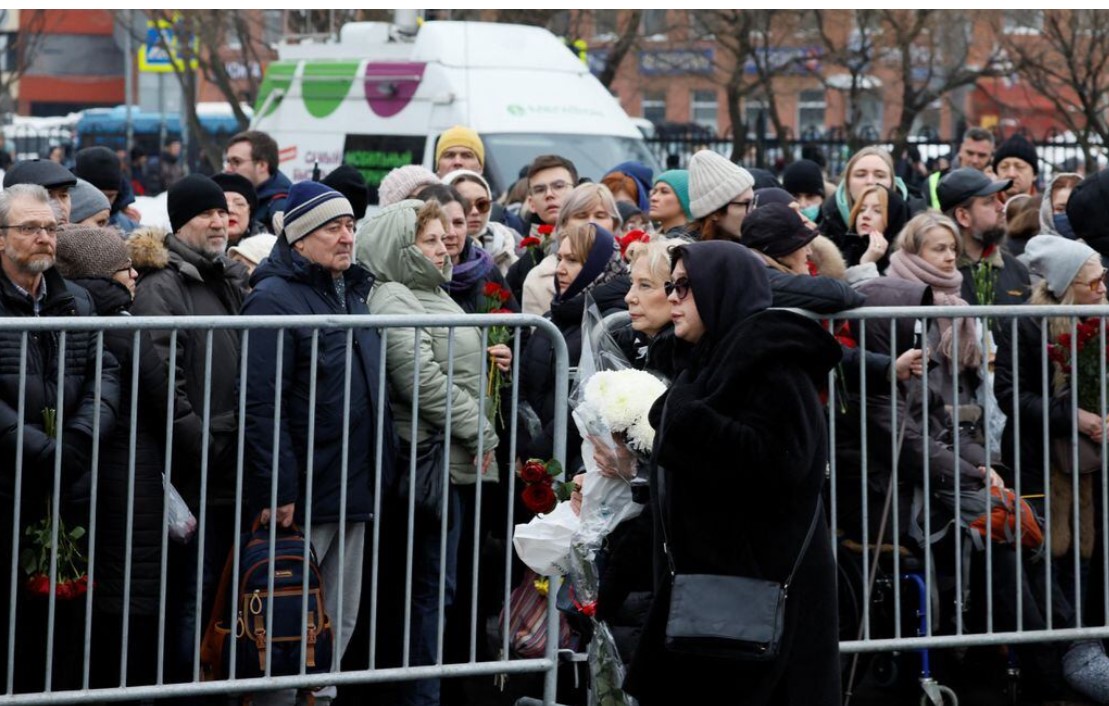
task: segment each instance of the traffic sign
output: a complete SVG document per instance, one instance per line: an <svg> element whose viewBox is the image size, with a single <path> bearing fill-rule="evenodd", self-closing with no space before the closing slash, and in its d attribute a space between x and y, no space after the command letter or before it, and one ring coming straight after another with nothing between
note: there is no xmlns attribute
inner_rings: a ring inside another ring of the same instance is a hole
<svg viewBox="0 0 1109 706"><path fill-rule="evenodd" d="M140 72L155 73L170 73L176 70L184 70L184 62L178 53L179 43L173 24L167 20L147 21L147 31L145 40L139 51L138 64ZM198 41L194 36L191 40L194 57L198 51ZM194 69L198 68L198 61L194 58L190 62L190 68Z"/></svg>

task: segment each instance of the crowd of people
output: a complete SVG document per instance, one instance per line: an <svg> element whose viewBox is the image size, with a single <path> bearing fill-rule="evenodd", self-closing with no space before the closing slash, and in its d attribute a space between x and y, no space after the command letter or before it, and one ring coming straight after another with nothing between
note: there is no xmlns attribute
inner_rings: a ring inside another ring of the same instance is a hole
<svg viewBox="0 0 1109 706"><path fill-rule="evenodd" d="M1109 250L1109 172L1057 174L1040 186L1035 148L1018 134L997 145L989 131L968 130L952 167L905 185L884 148L863 147L837 176L810 160L796 160L777 177L703 149L683 168L655 174L646 164L623 162L592 183L561 155L537 155L506 194L495 194L483 175L485 148L475 131L459 125L439 135L433 171L414 164L390 171L378 187L379 209L368 212L368 188L359 170L342 165L320 181L292 182L278 169L278 146L267 134L249 130L230 139L222 175L173 175L168 187L169 232L134 221L117 154L101 146L79 150L72 171L49 159L19 162L6 171L0 196L0 316L187 316L531 313L548 318L565 341L572 368L583 352L583 314L594 304L629 362L669 384L649 416L658 436L650 460L600 455L600 468L650 485L648 509L609 536L597 614L625 628L619 648L630 670L625 688L644 704L745 693L745 703L834 704L842 693L833 541L863 551L886 526L882 506L897 502L902 536L885 538L919 552L930 543L944 577L976 507L1018 482L1040 514L1050 508L1053 556L1081 556L1046 573L1029 546L969 547L963 586L950 586L933 625L937 633L985 620L984 562L992 561L995 630L1100 626L1105 577L1091 563L1101 546L1100 474L1082 474L1080 526L1071 528L1070 472L1047 445L1078 435L1099 444L1107 426L1101 410L1072 397L1068 366L1048 349L1071 331L1071 319L1050 320L1044 341L1038 320L940 316L915 329L913 319L825 326L786 307L825 317L858 307L1106 303L1105 263ZM327 591L343 669L367 668L371 565L379 566L376 666L469 661L472 649L492 660L498 649L470 643L501 610L509 479L530 458L549 459L556 444L556 343L545 328L513 330L507 342L478 327L403 329L289 327L242 331L232 328L67 333L0 331L0 500L20 523L0 522L0 566L12 566L58 490L63 520L96 526L91 686L119 686L122 645L128 685L154 683L160 667L154 643L164 631L167 680L192 680L198 619L208 620L220 567L240 533L235 516L288 527L306 520ZM780 656L759 664L677 656L667 651L666 626L673 556L686 573L741 575L783 581L796 561ZM0 583L4 606L16 599L15 690L41 692L50 659L54 689L81 684L84 604L59 603L53 655L46 655L47 604L20 578ZM1095 639L1021 646L1022 665L1045 692L1072 690L1109 704L1109 658ZM412 458L440 448L450 469L443 518L420 512L408 527L406 475ZM162 544L165 479L203 522L204 541ZM390 704L466 703L465 688L430 677L392 687ZM565 469L582 488L582 438L570 424ZM335 686L309 692L257 694L275 703L336 698ZM519 409L489 382L518 370ZM914 500L928 474L931 535ZM405 581L411 573L411 625L404 640ZM819 508L836 495L835 537ZM830 456L839 470L835 487L824 483ZM822 520L803 545L815 506ZM1054 371L1046 401L1040 370ZM1044 460L1053 467L1050 494L1044 486ZM836 415L836 439L828 440L828 415ZM166 625L158 624L163 579Z"/></svg>

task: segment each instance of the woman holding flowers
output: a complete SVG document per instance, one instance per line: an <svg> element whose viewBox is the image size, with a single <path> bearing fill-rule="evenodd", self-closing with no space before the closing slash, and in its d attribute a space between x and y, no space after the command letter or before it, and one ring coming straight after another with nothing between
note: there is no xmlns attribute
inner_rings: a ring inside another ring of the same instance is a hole
<svg viewBox="0 0 1109 706"><path fill-rule="evenodd" d="M443 445L450 467L447 522L445 606L453 603L459 543L462 531L462 486L498 478L493 456L499 440L480 400L485 383L483 360L488 355L501 370L509 370L512 351L505 346L483 349L480 329L462 327L454 328L420 328L418 340L410 329L393 329L386 332L386 362L390 400L401 445L426 444L436 435L445 433L448 410L450 414L450 435ZM443 239L450 225L439 202L406 200L381 210L364 226L365 236L358 241L358 257L377 277L369 302L370 310L376 314L456 314L463 313L442 288L451 279L452 263ZM436 658L440 572L440 519L416 512L414 534L411 665L433 664ZM383 563L403 577L406 528L398 536L382 539ZM439 703L439 679L427 679L409 685L403 703ZM381 530L384 536L406 524L407 502L394 501L382 504ZM413 386L418 364L418 417L413 421ZM447 383L453 337L453 386Z"/></svg>
<svg viewBox="0 0 1109 706"><path fill-rule="evenodd" d="M649 617L625 686L643 705L681 703L719 703L723 694L748 704L793 704L811 706L839 704L840 690L835 568L820 496L827 462L826 422L819 392L841 355L837 341L814 321L784 310L770 310L772 296L764 262L739 243L715 241L679 245L674 251L669 291L675 335L692 346L688 362L666 393L651 407L650 420L656 431L651 470L651 507L655 520L655 590ZM665 645L673 582L667 558L677 574L712 574L784 581L800 555L785 607L784 630L778 657L767 661L741 661L676 652ZM813 531L807 551L800 552L811 526Z"/></svg>

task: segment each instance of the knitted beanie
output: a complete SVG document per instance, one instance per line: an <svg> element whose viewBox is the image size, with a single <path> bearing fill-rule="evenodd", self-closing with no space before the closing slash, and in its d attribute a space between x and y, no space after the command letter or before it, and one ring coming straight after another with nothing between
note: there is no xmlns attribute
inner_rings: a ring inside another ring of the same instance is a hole
<svg viewBox="0 0 1109 706"><path fill-rule="evenodd" d="M227 202L222 188L209 177L198 174L190 174L174 183L167 191L167 208L172 230L175 234L194 217L211 209L227 210Z"/></svg>
<svg viewBox="0 0 1109 706"><path fill-rule="evenodd" d="M228 249L228 256L237 254L257 265L270 254L277 241L277 236L266 233L262 233L241 239L238 244Z"/></svg>
<svg viewBox="0 0 1109 706"><path fill-rule="evenodd" d="M1000 162L1006 158L1013 157L1020 159L1031 166L1034 174L1038 174L1039 160L1035 148L1026 138L1019 134L1015 134L996 147L993 157L992 166L996 172Z"/></svg>
<svg viewBox="0 0 1109 706"><path fill-rule="evenodd" d="M5 173L3 184L4 188L19 184L36 184L48 189L66 186L71 187L76 184L77 178L70 172L59 164L48 159L21 160Z"/></svg>
<svg viewBox="0 0 1109 706"><path fill-rule="evenodd" d="M350 203L353 210L355 221L360 220L364 217L367 207L369 197L367 183L362 173L353 167L343 164L331 171L320 182L344 195Z"/></svg>
<svg viewBox="0 0 1109 706"><path fill-rule="evenodd" d="M825 184L822 170L817 163L807 159L800 159L789 164L785 169L782 175L782 187L796 197L802 194L816 195L823 197L825 193Z"/></svg>
<svg viewBox="0 0 1109 706"><path fill-rule="evenodd" d="M437 164L445 150L451 147L464 147L473 151L480 163L484 168L485 158L484 145L477 132L470 128L460 125L456 125L445 131L440 135L436 146L435 159Z"/></svg>
<svg viewBox="0 0 1109 706"><path fill-rule="evenodd" d="M119 191L121 186L122 172L119 160L114 151L104 146L98 145L79 150L76 154L76 163L73 171L76 176L87 181L99 189Z"/></svg>
<svg viewBox="0 0 1109 706"><path fill-rule="evenodd" d="M345 216L353 217L353 210L349 201L337 191L319 182L304 181L294 184L289 190L285 211L274 218L275 225L279 235L283 234L286 240L290 245L335 219Z"/></svg>
<svg viewBox="0 0 1109 706"><path fill-rule="evenodd" d="M691 216L696 219L703 218L721 209L738 196L753 187L755 179L748 171L715 152L705 149L694 154L689 165L689 191Z"/></svg>
<svg viewBox="0 0 1109 706"><path fill-rule="evenodd" d="M385 207L409 198L412 193L421 187L428 185L441 183L436 175L421 165L408 165L391 170L383 179L378 187L379 205Z"/></svg>
<svg viewBox="0 0 1109 706"><path fill-rule="evenodd" d="M1028 240L1020 259L1026 263L1030 273L1043 278L1051 291L1057 298L1061 298L1087 260L1099 254L1094 249L1082 242L1052 235L1038 235Z"/></svg>
<svg viewBox="0 0 1109 706"><path fill-rule="evenodd" d="M245 177L236 173L225 173L215 174L212 179L225 193L229 192L241 194L248 202L251 219L258 208L258 199L256 190L253 183Z"/></svg>
<svg viewBox="0 0 1109 706"><path fill-rule="evenodd" d="M62 276L68 279L111 278L115 272L130 266L131 258L125 241L115 229L76 225L66 225L58 229L56 244L56 268Z"/></svg>
<svg viewBox="0 0 1109 706"><path fill-rule="evenodd" d="M76 186L70 188L71 209L69 222L76 224L103 211L110 211L111 205L108 199L100 189L83 179L78 179Z"/></svg>
<svg viewBox="0 0 1109 706"><path fill-rule="evenodd" d="M674 191L687 218L693 219L690 207L690 190L689 185L690 173L686 170L669 170L658 175L653 183L657 184L660 182L666 183Z"/></svg>

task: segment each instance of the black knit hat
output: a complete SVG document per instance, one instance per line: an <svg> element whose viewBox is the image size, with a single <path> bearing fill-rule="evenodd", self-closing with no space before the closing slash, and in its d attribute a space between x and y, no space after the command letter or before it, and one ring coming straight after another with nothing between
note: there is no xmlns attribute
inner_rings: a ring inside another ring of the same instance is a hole
<svg viewBox="0 0 1109 706"><path fill-rule="evenodd" d="M816 162L806 159L800 159L787 166L782 175L782 187L787 191L795 196L802 194L807 194L823 196L825 192L825 183L821 168Z"/></svg>
<svg viewBox="0 0 1109 706"><path fill-rule="evenodd" d="M350 203L353 210L355 221L364 218L368 203L368 190L367 183L361 172L348 165L341 165L322 178L322 183L344 195Z"/></svg>
<svg viewBox="0 0 1109 706"><path fill-rule="evenodd" d="M121 186L122 172L118 158L112 150L103 146L93 146L79 150L76 155L76 162L73 172L79 177L92 184L101 190L112 190L119 191Z"/></svg>
<svg viewBox="0 0 1109 706"><path fill-rule="evenodd" d="M766 169L752 167L748 169L749 173L754 177L755 181L753 188L756 190L781 186L772 172Z"/></svg>
<svg viewBox="0 0 1109 706"><path fill-rule="evenodd" d="M1031 166L1034 174L1038 174L1039 160L1034 146L1020 134L1015 134L995 148L992 165L996 172L1000 162L1006 158L1013 157L1020 159Z"/></svg>
<svg viewBox="0 0 1109 706"><path fill-rule="evenodd" d="M6 172L3 182L5 188L18 184L36 184L48 189L64 186L71 187L75 186L77 182L77 177L60 165L50 160L34 159L19 162Z"/></svg>
<svg viewBox="0 0 1109 706"><path fill-rule="evenodd" d="M196 216L213 208L227 210L227 202L222 188L209 177L197 174L190 174L173 184L169 189L167 195L167 208L172 229L174 233Z"/></svg>
<svg viewBox="0 0 1109 706"><path fill-rule="evenodd" d="M251 221L258 207L257 192L252 182L248 179L236 173L219 173L210 178L225 192L231 192L240 194L246 199L249 205Z"/></svg>

